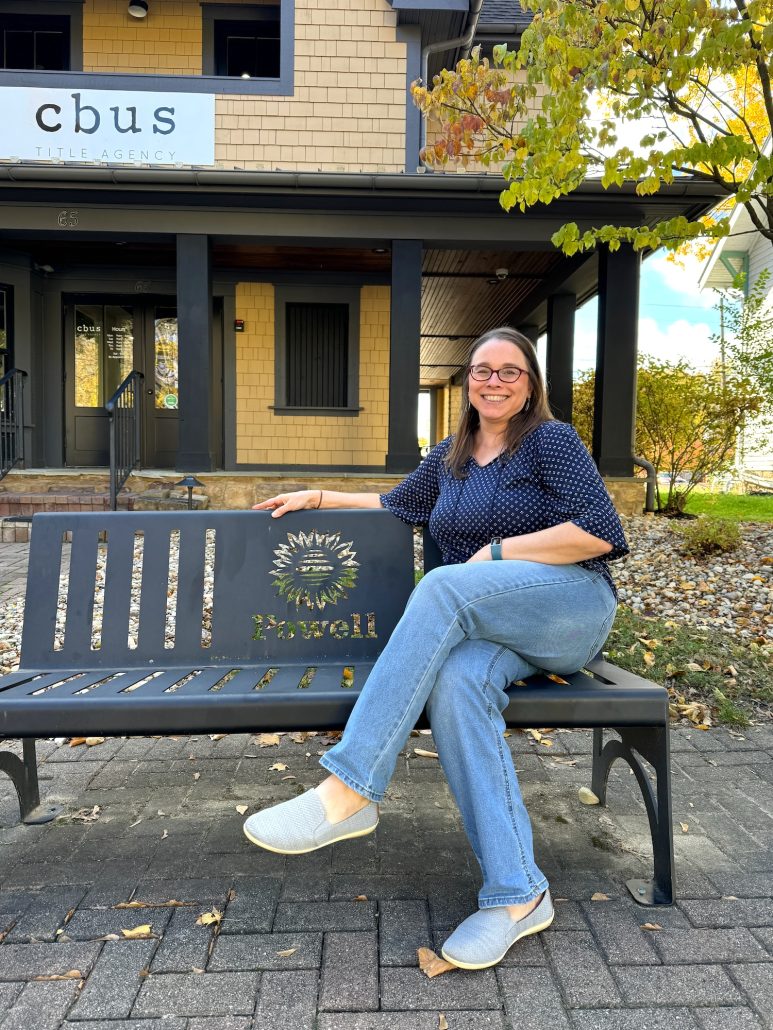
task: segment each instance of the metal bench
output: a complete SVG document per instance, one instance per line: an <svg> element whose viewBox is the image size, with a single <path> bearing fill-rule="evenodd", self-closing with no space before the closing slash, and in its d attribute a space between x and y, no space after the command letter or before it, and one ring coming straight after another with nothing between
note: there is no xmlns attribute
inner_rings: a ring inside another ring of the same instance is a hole
<svg viewBox="0 0 773 1030"><path fill-rule="evenodd" d="M23 758L7 750L0 752L0 769L13 779L25 823L53 819L56 810L39 802L34 738L53 736L159 734L343 728L367 675L400 616L415 582L412 530L384 511L327 511L295 513L273 520L268 513L208 511L177 513L68 513L35 515L31 540L20 670L0 678L0 737L23 740ZM667 694L665 689L598 659L563 685L538 674L513 690L504 718L511 727L594 727L592 789L604 804L609 769L616 757L626 759L637 777L650 822L654 857L654 881L632 880L627 884L637 902L670 905L674 896ZM71 540L69 576L61 574L64 538ZM437 563L437 549L425 533L426 567ZM655 787L638 756L644 757L654 769ZM604 743L604 728L618 733Z"/></svg>

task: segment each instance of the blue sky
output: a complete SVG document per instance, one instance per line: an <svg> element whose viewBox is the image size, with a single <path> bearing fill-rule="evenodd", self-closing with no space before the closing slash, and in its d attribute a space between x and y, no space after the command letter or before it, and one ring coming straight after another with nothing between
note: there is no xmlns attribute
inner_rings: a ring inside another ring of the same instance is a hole
<svg viewBox="0 0 773 1030"><path fill-rule="evenodd" d="M700 292L697 284L702 264L694 259L681 259L676 263L660 252L642 263L639 328L639 351L662 360L674 361L683 356L694 369L707 369L717 356L718 348L709 337L719 329L718 315L714 308L716 297L712 290ZM575 332L575 370L595 367L595 354L597 303L595 298L577 312Z"/></svg>

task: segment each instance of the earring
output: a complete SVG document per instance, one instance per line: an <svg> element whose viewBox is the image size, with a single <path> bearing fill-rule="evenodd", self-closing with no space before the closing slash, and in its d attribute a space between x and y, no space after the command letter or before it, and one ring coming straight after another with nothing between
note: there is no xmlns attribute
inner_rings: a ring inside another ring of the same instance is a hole
<svg viewBox="0 0 773 1030"><path fill-rule="evenodd" d="M521 410L521 414L526 414L530 407L531 396L528 396Z"/></svg>

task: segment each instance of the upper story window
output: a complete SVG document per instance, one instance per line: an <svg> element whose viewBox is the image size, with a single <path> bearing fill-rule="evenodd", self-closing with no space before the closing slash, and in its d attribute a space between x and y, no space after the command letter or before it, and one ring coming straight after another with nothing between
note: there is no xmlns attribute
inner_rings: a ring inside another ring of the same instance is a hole
<svg viewBox="0 0 773 1030"><path fill-rule="evenodd" d="M68 16L46 15L0 14L0 55L3 69L61 71L70 69L70 20Z"/></svg>
<svg viewBox="0 0 773 1030"><path fill-rule="evenodd" d="M202 8L203 16L203 66L204 74L247 79L276 79L280 78L281 52L280 7L276 5L249 5L203 4Z"/></svg>

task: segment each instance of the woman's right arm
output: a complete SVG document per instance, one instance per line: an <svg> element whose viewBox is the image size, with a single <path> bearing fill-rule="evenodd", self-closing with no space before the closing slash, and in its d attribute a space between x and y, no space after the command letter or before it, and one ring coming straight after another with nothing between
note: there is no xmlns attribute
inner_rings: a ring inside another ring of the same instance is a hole
<svg viewBox="0 0 773 1030"><path fill-rule="evenodd" d="M279 494L253 506L253 510L272 510L272 517L279 517L290 511L309 509L335 509L340 508L377 509L383 507L378 493L353 493L314 489Z"/></svg>

